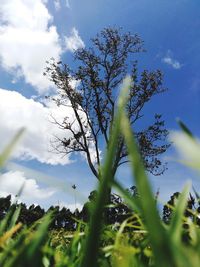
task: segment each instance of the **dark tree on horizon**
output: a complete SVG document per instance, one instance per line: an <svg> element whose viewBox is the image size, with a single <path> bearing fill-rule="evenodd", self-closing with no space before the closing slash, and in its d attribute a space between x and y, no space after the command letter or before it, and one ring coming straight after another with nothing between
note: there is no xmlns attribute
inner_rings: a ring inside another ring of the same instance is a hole
<svg viewBox="0 0 200 267"><path fill-rule="evenodd" d="M165 169L165 165L161 160L159 156L163 154L169 146L166 140L168 132L165 128L164 122L159 114L152 115L154 122L145 128L140 129L136 123L144 117L143 110L147 103L156 95L162 93L166 90L163 86L163 76L160 70L150 71L145 69L139 74L138 67L138 63L133 56L144 51L143 46L143 42L137 34L123 33L122 29L112 28L104 28L96 37L91 40L92 46L88 48L81 48L74 52L74 59L77 65L72 69L67 64L53 60L49 61L44 74L55 84L58 90L58 96L54 100L59 105L70 106L74 114L74 122L67 114L62 124L54 118L54 122L70 137L66 138L56 137L53 143L54 149L59 153L66 155L79 152L84 153L87 159L88 164L93 174L99 179L99 167L101 163L101 159L100 150L106 149L109 144L109 138L111 131L116 109L116 104L119 93L119 87L126 75L129 73L132 79L128 102L126 107L127 115L134 130L134 133L147 171L155 175L159 175L163 173ZM127 150L122 135L118 141L118 146L112 169L114 175L120 165L128 162L127 155ZM77 81L78 85L74 88L72 81Z"/></svg>

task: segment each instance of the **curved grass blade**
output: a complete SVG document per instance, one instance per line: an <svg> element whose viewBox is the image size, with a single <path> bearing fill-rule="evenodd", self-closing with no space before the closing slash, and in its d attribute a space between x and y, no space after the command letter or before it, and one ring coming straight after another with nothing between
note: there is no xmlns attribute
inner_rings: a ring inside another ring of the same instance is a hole
<svg viewBox="0 0 200 267"><path fill-rule="evenodd" d="M17 133L9 144L8 144L0 155L0 168L2 168L5 164L6 162L9 158L12 153L13 150L16 145L24 133L25 132L25 128L21 128Z"/></svg>
<svg viewBox="0 0 200 267"><path fill-rule="evenodd" d="M123 187L118 181L114 180L112 183L113 187L119 191L125 200L127 205L135 212L138 212L136 213L141 214L141 209L139 199L133 198L133 196L131 196L129 192L125 189Z"/></svg>
<svg viewBox="0 0 200 267"><path fill-rule="evenodd" d="M156 266L163 267L169 267L174 266L174 258L173 249L170 245L169 239L164 228L161 223L159 215L157 209L154 196L151 189L142 161L142 159L139 153L137 145L130 125L127 117L124 110L121 119L121 130L124 136L127 147L129 153L129 157L131 164L133 176L140 195L141 195L140 202L142 211L142 215L145 220L145 224L147 229L149 233L149 237L154 254Z"/></svg>
<svg viewBox="0 0 200 267"><path fill-rule="evenodd" d="M120 96L118 104L118 109L113 123L113 127L110 140L108 141L110 142L108 148L105 159L105 163L101 170L101 176L98 188L98 192L96 201L95 205L92 210L91 219L89 226L89 231L86 239L81 266L82 267L94 266L98 266L97 260L99 249L99 244L101 231L103 220L103 214L105 203L106 205L107 196L112 179L113 181L113 176L111 168L115 154L119 135L120 135L120 125L121 115L126 102L127 93L128 93L131 82L131 78L126 78L123 83L122 87L123 89Z"/></svg>
<svg viewBox="0 0 200 267"><path fill-rule="evenodd" d="M186 185L183 191L179 197L178 200L177 204L174 210L169 228L169 232L170 238L171 239L176 243L180 243L181 239L182 226L183 220L184 212L186 208L188 196L189 195L190 185Z"/></svg>
<svg viewBox="0 0 200 267"><path fill-rule="evenodd" d="M4 232L12 228L16 223L19 216L21 207L19 206L18 208L16 205L12 205L10 209L6 215L2 221L1 219L0 228L0 235L2 236Z"/></svg>
<svg viewBox="0 0 200 267"><path fill-rule="evenodd" d="M193 134L192 133L189 129L181 120L177 120L178 123L180 127L183 131L183 132L189 136L189 137L194 138Z"/></svg>
<svg viewBox="0 0 200 267"><path fill-rule="evenodd" d="M18 223L18 224L14 226L9 230L4 233L3 236L0 237L0 247L2 247L7 241L8 240L9 240L13 235L14 234L22 227L22 223Z"/></svg>
<svg viewBox="0 0 200 267"><path fill-rule="evenodd" d="M48 233L48 228L51 221L52 213L48 213L46 216L41 219L39 224L36 230L26 229L20 233L18 238L15 243L11 246L12 250L16 250L14 251L16 252L11 255L13 256L6 259L4 256L5 264L6 262L5 267L10 267L17 266L15 267L27 266L32 267L39 266L43 266L42 263L42 248L46 241L47 241ZM9 255L9 251L7 251L7 255Z"/></svg>

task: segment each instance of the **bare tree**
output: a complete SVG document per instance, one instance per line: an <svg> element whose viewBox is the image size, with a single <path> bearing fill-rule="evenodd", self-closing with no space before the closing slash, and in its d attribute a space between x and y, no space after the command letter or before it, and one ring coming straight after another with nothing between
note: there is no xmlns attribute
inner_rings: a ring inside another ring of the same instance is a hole
<svg viewBox="0 0 200 267"><path fill-rule="evenodd" d="M105 28L95 38L91 39L93 45L88 48L81 48L74 52L74 59L77 65L73 70L67 65L53 60L49 61L44 74L58 87L58 97L54 99L58 105L70 105L73 110L75 117L74 121L70 118L66 117L62 124L55 120L59 127L70 134L70 138L61 138L57 137L54 144L54 148L60 153L68 154L76 152L81 152L85 153L90 168L94 175L99 178L98 168L101 162L100 151L102 147L106 148L108 144L116 107L116 102L119 92L119 87L126 74L130 73L133 80L126 109L131 125L134 126L134 131L144 162L146 169L155 175L159 175L165 170L165 166L158 157L165 152L169 145L166 141L166 137L168 133L164 126L164 122L157 113L154 117L154 123L145 129L138 129L136 122L143 117L143 109L147 102L156 94L163 93L166 89L162 87L163 76L160 70L152 71L145 70L138 74L138 62L133 60L135 54L144 51L143 46L143 42L138 35L131 35L131 33L123 33L122 29L110 28ZM120 137L113 167L113 174L115 174L118 167L128 161L127 156L127 151L123 137ZM78 86L72 86L73 81L77 81Z"/></svg>

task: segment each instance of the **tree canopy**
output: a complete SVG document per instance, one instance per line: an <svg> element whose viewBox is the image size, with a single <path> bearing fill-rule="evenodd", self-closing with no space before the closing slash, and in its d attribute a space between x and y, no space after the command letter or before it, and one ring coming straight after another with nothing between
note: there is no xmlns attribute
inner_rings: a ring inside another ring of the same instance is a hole
<svg viewBox="0 0 200 267"><path fill-rule="evenodd" d="M53 120L59 127L65 131L68 138L61 138L57 136L53 143L55 150L59 153L68 154L80 152L85 154L90 168L94 175L99 178L98 170L101 163L101 150L106 148L109 144L109 139L116 108L116 103L119 93L119 87L125 76L129 73L132 79L132 83L126 108L127 114L134 131L146 169L155 175L159 175L165 170L165 166L159 157L170 145L165 141L168 132L165 128L164 122L159 114L154 114L154 122L147 127L140 129L136 123L144 116L143 112L144 108L154 95L162 93L166 90L163 86L163 75L160 70L148 71L146 69L139 73L137 60L135 60L135 55L144 51L143 42L137 34L133 35L129 32L125 33L119 28L105 28L91 40L92 44L89 48L81 48L73 52L75 67L72 68L61 61L57 62L53 59L49 61L44 74L55 84L58 89L58 96L53 98L57 104L69 106L73 109L74 115L74 120L66 115L63 123ZM120 137L113 167L113 173L114 175L119 166L127 162L127 150L122 137ZM74 80L76 84L74 87Z"/></svg>

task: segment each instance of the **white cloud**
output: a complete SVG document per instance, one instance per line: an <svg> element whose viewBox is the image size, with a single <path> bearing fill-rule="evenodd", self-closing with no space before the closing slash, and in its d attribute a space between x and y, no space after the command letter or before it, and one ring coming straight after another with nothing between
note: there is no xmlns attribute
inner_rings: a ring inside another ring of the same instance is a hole
<svg viewBox="0 0 200 267"><path fill-rule="evenodd" d="M78 30L75 28L73 28L71 32L71 35L67 37L65 37L65 46L66 50L68 50L72 52L78 49L79 48L83 48L85 46L83 41L79 35Z"/></svg>
<svg viewBox="0 0 200 267"><path fill-rule="evenodd" d="M66 0L66 7L69 8L70 8L70 5L69 0Z"/></svg>
<svg viewBox="0 0 200 267"><path fill-rule="evenodd" d="M169 57L165 57L164 59L163 57L163 62L169 65L170 65L175 69L180 69L181 68L181 64L176 60L173 59Z"/></svg>
<svg viewBox="0 0 200 267"><path fill-rule="evenodd" d="M0 176L0 196L4 196L4 197L10 194L15 197L19 192L23 185L23 189L22 192L20 196L20 201L25 202L34 203L38 201L43 199L47 199L51 197L55 194L55 190L48 188L42 189L44 188L40 188L35 179L27 179L24 174L23 172L17 171L10 171L5 173Z"/></svg>
<svg viewBox="0 0 200 267"><path fill-rule="evenodd" d="M183 66L182 65L178 60L174 59L171 51L169 50L168 49L167 55L163 58L162 59L163 62L171 66L173 66L171 67L175 69L179 69Z"/></svg>
<svg viewBox="0 0 200 267"><path fill-rule="evenodd" d="M58 107L53 101L45 100L45 105L32 99L27 99L18 92L6 90L0 88L0 130L0 140L4 140L0 144L0 151L2 150L4 145L8 143L21 127L25 127L26 131L20 143L14 151L13 153L13 157L25 160L35 159L43 163L55 165L58 164L64 165L72 162L69 156L55 152L55 150L52 146L52 141L55 141L55 136L62 139L64 138L69 139L71 136L70 132L67 132L59 128L58 124L55 124L54 118L58 123L62 124L65 118L68 117L70 121L74 122L73 127L74 131L79 132L79 126L72 109L68 104L68 102L64 103L68 106L61 105ZM88 139L88 144L91 156L93 162L95 162L95 148L92 140ZM83 112L79 111L81 119L85 122L85 115ZM85 154L82 154L84 159L86 159ZM89 136L89 132L85 134Z"/></svg>
<svg viewBox="0 0 200 267"><path fill-rule="evenodd" d="M62 52L61 42L56 27L52 25L48 25L52 22L52 17L44 4L48 1L40 0L25 0L27 1L19 0L1 0L0 9L0 62L4 69L14 74L16 80L16 77L24 77L25 81L33 86L41 93L43 93L51 87L51 84L47 78L43 76L43 71L45 66L45 62L52 57L59 59Z"/></svg>
<svg viewBox="0 0 200 267"><path fill-rule="evenodd" d="M2 150L3 146L9 142L14 134L22 127L26 127L26 132L20 144L14 151L13 157L23 159L36 159L42 163L53 164L66 164L70 163L69 157L51 152L52 147L49 141L53 139L53 135L63 136L64 133L66 138L66 133L50 122L50 116L51 114L61 123L66 115L73 118L73 113L71 107L58 107L53 103L46 106L31 99L26 98L17 92L0 89L0 130L0 140L4 140L0 144L0 151Z"/></svg>
<svg viewBox="0 0 200 267"><path fill-rule="evenodd" d="M59 11L61 7L60 0L54 0L54 6L57 12L58 11Z"/></svg>

